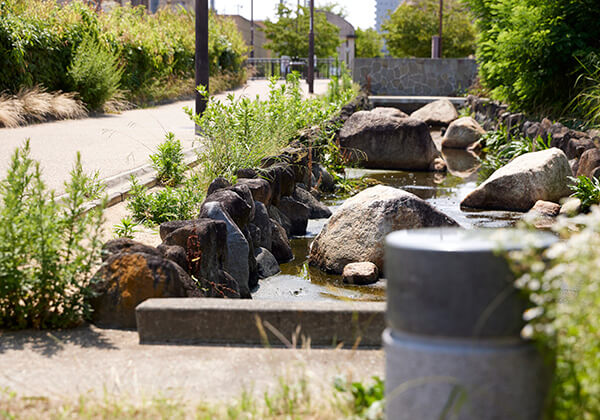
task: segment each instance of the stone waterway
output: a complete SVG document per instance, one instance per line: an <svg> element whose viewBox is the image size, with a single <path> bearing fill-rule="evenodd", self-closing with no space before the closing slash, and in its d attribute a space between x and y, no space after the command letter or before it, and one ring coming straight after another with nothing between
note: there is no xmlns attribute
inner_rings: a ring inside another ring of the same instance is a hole
<svg viewBox="0 0 600 420"><path fill-rule="evenodd" d="M347 169L346 173L347 177L354 178L366 177L374 179L382 184L400 188L412 193L427 201L438 209L454 219L463 227L468 229L505 227L513 225L521 217L522 213L502 211L465 211L460 208L460 201L477 186L477 159L467 151L450 151L443 153L449 168L448 173L417 172ZM366 286L351 286L343 284L341 276L327 274L314 267L310 267L307 262L310 244L328 219L310 220L306 237L292 239L292 246L295 257L293 261L281 265L281 273L260 281L259 289L253 293L253 299L288 300L336 300L341 299L374 301L385 300L385 279L372 285ZM344 199L332 197L327 203L333 211L343 203Z"/></svg>

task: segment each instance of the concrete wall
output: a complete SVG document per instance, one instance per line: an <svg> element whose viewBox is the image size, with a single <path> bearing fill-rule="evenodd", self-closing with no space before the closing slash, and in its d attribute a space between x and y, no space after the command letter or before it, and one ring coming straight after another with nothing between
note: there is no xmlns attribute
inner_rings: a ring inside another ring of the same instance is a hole
<svg viewBox="0 0 600 420"><path fill-rule="evenodd" d="M367 76L370 76L371 95L434 96L454 96L466 90L474 82L477 72L477 65L475 59L438 59L416 58L355 58L353 74L354 80L362 86L367 85Z"/></svg>

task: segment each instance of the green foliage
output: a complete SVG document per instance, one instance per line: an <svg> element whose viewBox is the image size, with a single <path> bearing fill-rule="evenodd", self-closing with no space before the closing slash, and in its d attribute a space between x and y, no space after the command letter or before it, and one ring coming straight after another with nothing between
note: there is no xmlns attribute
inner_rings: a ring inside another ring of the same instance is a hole
<svg viewBox="0 0 600 420"><path fill-rule="evenodd" d="M580 61L581 73L575 86L582 89L571 102L569 108L586 120L586 125L593 126L600 126L600 55L597 53L591 53Z"/></svg>
<svg viewBox="0 0 600 420"><path fill-rule="evenodd" d="M120 81L124 70L118 66L118 57L104 46L97 41L90 38L86 37L79 45L67 70L74 91L79 92L82 100L92 109L99 109L119 92Z"/></svg>
<svg viewBox="0 0 600 420"><path fill-rule="evenodd" d="M273 51L280 56L289 56L293 58L304 58L308 57L308 39L310 20L310 13L309 9L301 6L295 12L284 4L279 3L277 14L277 22L272 22L268 19L264 22L265 26L264 30L266 38L270 41L263 46ZM336 50L341 42L339 36L339 28L335 25L328 22L324 13L314 12L315 54L318 57L331 57L336 55Z"/></svg>
<svg viewBox="0 0 600 420"><path fill-rule="evenodd" d="M202 185L198 176L192 176L184 181L180 188L166 187L155 192L148 191L148 188L138 183L135 177L131 177L131 185L130 196L128 200L127 207L132 213L134 221L151 226L156 225L167 221L178 220L187 220L196 217L200 209L204 196L202 192Z"/></svg>
<svg viewBox="0 0 600 420"><path fill-rule="evenodd" d="M438 35L439 15L439 0L419 0L415 2L406 2L402 4L391 14L389 18L382 26L387 46L392 56L399 57L431 57L431 42L432 36ZM444 57L465 57L474 53L476 36L475 28L460 1L456 0L444 1L442 53Z"/></svg>
<svg viewBox="0 0 600 420"><path fill-rule="evenodd" d="M158 173L158 179L163 185L170 186L177 186L183 181L185 172L187 168L184 162L183 148L180 141L176 139L174 134L170 132L166 134L166 140L162 143L158 145L156 153L149 155L153 163L152 166Z"/></svg>
<svg viewBox="0 0 600 420"><path fill-rule="evenodd" d="M211 179L220 176L232 179L238 169L259 166L262 158L277 154L279 150L296 137L301 129L322 124L340 109L342 102L331 102L322 98L303 99L299 84L298 74L290 74L286 83L278 84L274 78L271 82L270 91L268 100L241 98L236 99L232 94L223 102L210 98L203 116L194 115L188 108L187 112L201 130L204 141L200 155L204 178ZM347 93L341 93L337 96L342 100L352 96ZM199 88L200 92L206 96L205 89Z"/></svg>
<svg viewBox="0 0 600 420"><path fill-rule="evenodd" d="M130 217L125 217L121 219L120 224L115 225L113 229L116 238L126 238L133 239L134 235L137 231L136 229L137 223L133 221Z"/></svg>
<svg viewBox="0 0 600 420"><path fill-rule="evenodd" d="M371 28L364 30L359 27L356 31L356 36L355 43L356 41L355 54L357 58L369 58L382 57L383 41L382 36L375 30Z"/></svg>
<svg viewBox="0 0 600 420"><path fill-rule="evenodd" d="M581 419L594 419L600 417L600 368L598 331L600 331L600 289L598 285L598 268L600 264L600 209L594 205L590 214L569 219L559 219L553 229L564 239L543 252L531 250L510 253L515 271L521 275L516 284L529 295L532 307L523 315L528 324L522 332L525 337L534 338L542 348L547 350L556 363L548 410L545 418L560 420Z"/></svg>
<svg viewBox="0 0 600 420"><path fill-rule="evenodd" d="M384 395L384 381L378 377L373 377L374 384L366 386L361 382L352 382L350 385L344 377L337 377L334 382L334 388L341 393L349 393L352 397L354 412L359 418L378 419L383 419Z"/></svg>
<svg viewBox="0 0 600 420"><path fill-rule="evenodd" d="M569 179L574 183L569 187L574 191L571 196L581 200L581 210L584 212L588 211L592 205L600 204L600 180L594 177L591 179L586 176L580 176L576 178L570 176Z"/></svg>
<svg viewBox="0 0 600 420"><path fill-rule="evenodd" d="M488 178L494 172L504 166L515 158L524 154L537 151L550 149L550 139L545 140L538 136L536 139L532 140L515 130L510 132L506 127L500 126L497 131L489 132L482 136L481 140L484 145L485 158L483 159L481 168L479 172L479 178L480 182Z"/></svg>
<svg viewBox="0 0 600 420"><path fill-rule="evenodd" d="M22 87L42 86L50 91L72 91L75 87L72 80L85 81L89 73L79 74L76 69L104 71L112 61L102 62L102 55L110 53L118 57L118 68L124 69L120 76L120 88L124 90L128 100L150 102L174 95L193 92L195 42L194 15L182 8L165 8L149 15L143 7L115 6L109 12L97 14L94 9L82 0L74 0L61 5L54 0L0 0L0 75L0 90L15 93ZM211 15L209 21L209 54L211 62L211 77L235 74L244 76L241 66L247 50L242 37L232 20ZM86 38L94 49L79 48ZM86 56L77 59L83 63L74 63L77 54ZM93 61L94 54L98 57L98 62ZM231 77L232 81L245 79ZM187 86L182 86L182 81L187 81ZM68 67L75 71L68 72Z"/></svg>
<svg viewBox="0 0 600 420"><path fill-rule="evenodd" d="M560 114L564 107L575 95L574 84L580 72L578 58L600 49L600 26L596 25L600 17L600 11L597 0L466 0L476 20L480 33L477 55L480 63L480 74L485 88L491 89L492 96L496 99L510 103L525 111L552 111Z"/></svg>
<svg viewBox="0 0 600 420"><path fill-rule="evenodd" d="M332 76L328 86L327 95L327 101L331 103L338 103L345 104L358 94L358 87L353 84L352 76L346 65L346 63L342 62L340 68L340 76Z"/></svg>
<svg viewBox="0 0 600 420"><path fill-rule="evenodd" d="M91 271L99 259L101 243L100 238L104 202L97 208L90 210L86 204L91 200L99 199L102 191L96 175L91 177L83 172L80 155L78 155L69 182L65 183L66 195L61 201L56 199L53 191L49 191L42 180L39 162L30 159L29 141L14 152L6 177L0 184L0 217L3 221L0 225L0 328L62 328L76 325L89 317L91 310L88 300L91 296Z"/></svg>

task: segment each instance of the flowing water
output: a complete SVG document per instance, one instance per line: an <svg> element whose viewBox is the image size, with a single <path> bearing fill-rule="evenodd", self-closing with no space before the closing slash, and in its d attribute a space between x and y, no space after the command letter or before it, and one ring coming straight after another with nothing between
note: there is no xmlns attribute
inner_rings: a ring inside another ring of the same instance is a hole
<svg viewBox="0 0 600 420"><path fill-rule="evenodd" d="M478 163L477 158L469 152L458 150L443 152L448 166L448 173L414 172L379 170L346 169L346 176L352 178L368 177L376 180L382 184L400 188L412 193L427 201L436 208L454 219L463 227L468 229L512 226L521 217L522 213L502 211L465 211L460 208L460 203L465 196L476 187ZM310 244L328 219L310 220L306 236L291 239L295 260L281 265L281 273L261 281L258 289L253 295L253 299L288 300L363 300L372 301L385 300L385 279L372 285L366 286L351 286L343 284L341 276L327 274L307 264ZM334 212L345 200L334 197L326 202Z"/></svg>

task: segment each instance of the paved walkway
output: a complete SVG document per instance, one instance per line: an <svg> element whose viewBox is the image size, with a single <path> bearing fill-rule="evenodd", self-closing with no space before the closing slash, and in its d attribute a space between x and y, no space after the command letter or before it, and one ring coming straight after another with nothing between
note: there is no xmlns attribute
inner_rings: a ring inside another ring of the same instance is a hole
<svg viewBox="0 0 600 420"><path fill-rule="evenodd" d="M63 191L63 182L67 179L77 152L81 151L84 168L88 171L99 171L102 178L111 177L149 163L148 157L163 140L166 132L174 132L186 149L192 147L194 142L194 126L183 110L184 105L193 109L194 101L182 101L158 107L128 111L118 115L108 115L78 120L59 121L34 125L14 129L0 128L0 178L4 177L12 154L26 139L30 139L33 159L41 160L45 182L59 193ZM243 88L232 91L236 96L254 97L258 95L264 98L268 93L268 80L251 81ZM327 91L327 81L318 79L315 83L315 94L321 94ZM230 91L216 96L223 100ZM307 85L303 81L302 88L307 96Z"/></svg>
<svg viewBox="0 0 600 420"><path fill-rule="evenodd" d="M347 378L369 382L373 375L383 377L384 357L382 350L287 349L281 348L272 349L240 347L155 345L140 345L135 331L107 330L90 326L72 330L51 332L25 331L10 333L0 333L0 389L7 388L22 396L41 396L57 399L74 399L83 394L101 397L107 394L133 398L162 396L193 401L209 401L239 398L244 390L259 396L266 390L275 390L281 378L289 384L294 384L304 377L315 391L332 392L332 381L335 376L343 373Z"/></svg>

